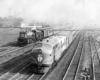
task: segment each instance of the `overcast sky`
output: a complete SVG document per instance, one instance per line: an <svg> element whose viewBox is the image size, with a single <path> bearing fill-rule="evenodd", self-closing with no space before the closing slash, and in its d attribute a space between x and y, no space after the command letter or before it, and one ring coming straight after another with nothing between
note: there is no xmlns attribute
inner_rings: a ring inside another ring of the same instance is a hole
<svg viewBox="0 0 100 80"><path fill-rule="evenodd" d="M100 24L100 0L0 0L0 16L2 17L6 17L12 15L19 17L23 17L24 19L28 21L33 20L46 22L51 23L66 23L81 24L85 24L83 23L87 24L90 23L88 24L93 24L93 26L96 22L96 24Z"/></svg>

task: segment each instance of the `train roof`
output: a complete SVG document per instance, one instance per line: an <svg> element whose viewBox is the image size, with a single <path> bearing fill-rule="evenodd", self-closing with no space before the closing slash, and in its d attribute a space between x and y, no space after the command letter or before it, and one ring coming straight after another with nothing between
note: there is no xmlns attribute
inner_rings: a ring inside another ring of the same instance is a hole
<svg viewBox="0 0 100 80"><path fill-rule="evenodd" d="M63 36L60 36L62 35L58 36L56 35L51 37L50 37L43 40L42 42L49 45L53 46L61 41L62 41L67 37Z"/></svg>
<svg viewBox="0 0 100 80"><path fill-rule="evenodd" d="M61 42L63 45L63 43L66 39L66 37L64 36L59 35L55 35L53 36L52 36L48 38L42 40L42 42L40 41L36 42L33 47L33 51L35 49L41 49L45 51L46 50L52 50L53 47L57 44Z"/></svg>

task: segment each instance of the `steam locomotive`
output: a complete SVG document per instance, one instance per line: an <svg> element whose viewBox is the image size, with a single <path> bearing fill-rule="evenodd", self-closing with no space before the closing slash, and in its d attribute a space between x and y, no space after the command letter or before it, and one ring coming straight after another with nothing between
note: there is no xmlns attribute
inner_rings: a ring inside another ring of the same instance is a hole
<svg viewBox="0 0 100 80"><path fill-rule="evenodd" d="M34 30L24 31L20 32L19 35L17 42L17 45L20 46L24 46L33 42L40 41L41 41L45 38L50 36L59 32L60 31L54 31L54 29L52 28L41 28L39 29Z"/></svg>

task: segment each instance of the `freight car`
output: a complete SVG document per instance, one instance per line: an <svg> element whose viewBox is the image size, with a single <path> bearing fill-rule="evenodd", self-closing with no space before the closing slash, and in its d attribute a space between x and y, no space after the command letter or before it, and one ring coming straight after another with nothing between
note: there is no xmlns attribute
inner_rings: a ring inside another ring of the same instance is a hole
<svg viewBox="0 0 100 80"><path fill-rule="evenodd" d="M43 40L42 42L36 42L30 54L32 59L32 63L36 65L37 65L37 69L38 71L36 72L41 71L42 67L46 67L44 68L51 66L52 66L53 62L57 62L62 55L62 52L67 48L68 44L67 45L68 41L67 42L68 38L67 40L68 36L57 35L53 35L55 36L52 36ZM45 73L44 71L43 73Z"/></svg>
<svg viewBox="0 0 100 80"><path fill-rule="evenodd" d="M24 32L20 32L19 35L17 42L18 46L24 46L30 43L38 41L42 41L42 39L43 39L54 34L56 34L56 32L53 32L55 31L51 28L42 28L40 29L32 30Z"/></svg>

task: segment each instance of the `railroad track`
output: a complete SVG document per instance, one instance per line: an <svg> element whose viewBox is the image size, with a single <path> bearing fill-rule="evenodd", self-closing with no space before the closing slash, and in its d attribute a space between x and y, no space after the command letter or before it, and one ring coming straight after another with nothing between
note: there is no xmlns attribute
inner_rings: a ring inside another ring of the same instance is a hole
<svg viewBox="0 0 100 80"><path fill-rule="evenodd" d="M0 54L1 56L4 52L5 53L16 50L16 49L20 49L20 47L14 47L8 46L6 47L0 47Z"/></svg>
<svg viewBox="0 0 100 80"><path fill-rule="evenodd" d="M15 75L11 78L9 80L39 80L44 74L41 73L35 73L31 70L30 66L31 67L31 64L29 66L26 67L21 70L20 70L20 72ZM45 74L46 74L46 73Z"/></svg>
<svg viewBox="0 0 100 80"><path fill-rule="evenodd" d="M38 80L45 74L33 74L26 80Z"/></svg>
<svg viewBox="0 0 100 80"><path fill-rule="evenodd" d="M27 60L21 63L15 67L13 68L12 69L1 76L0 75L0 80L38 80L45 74L37 74L32 71L30 67L31 67L30 59L27 59Z"/></svg>
<svg viewBox="0 0 100 80"><path fill-rule="evenodd" d="M94 80L99 80L100 78L100 57L98 51L98 47L96 43L96 40L92 38L94 37L91 36L91 43L92 55L93 67Z"/></svg>
<svg viewBox="0 0 100 80"><path fill-rule="evenodd" d="M80 71L82 70L83 64L82 66L84 59L85 55L84 57L85 54L83 53L85 53L84 48L85 48L85 44L83 44L83 48L81 54L79 61L77 64L78 66L76 68L74 79L71 80L81 80L80 77Z"/></svg>
<svg viewBox="0 0 100 80"><path fill-rule="evenodd" d="M33 80L31 79L37 80L43 76L43 74L36 74L33 72L31 67L33 67L32 63L31 62L30 55L26 54L28 55L23 55L14 60L10 60L10 61L2 65L4 65L3 68L1 64L0 67L0 80ZM34 68L36 68L35 66Z"/></svg>
<svg viewBox="0 0 100 80"><path fill-rule="evenodd" d="M8 49L6 48L2 48L1 47L0 52L6 51Z"/></svg>
<svg viewBox="0 0 100 80"><path fill-rule="evenodd" d="M21 70L9 79L10 80L27 80L28 78L32 73L30 67L31 63L21 69L19 69Z"/></svg>
<svg viewBox="0 0 100 80"><path fill-rule="evenodd" d="M83 56L83 51L82 53L83 49L83 42L85 41L81 40L80 43L77 48L76 52L75 52L73 57L70 63L70 64L67 69L62 80L75 80L75 79L77 75L78 70L76 69L79 69L79 64L82 64L80 62ZM77 79L76 78L76 80L77 80Z"/></svg>
<svg viewBox="0 0 100 80"><path fill-rule="evenodd" d="M33 43L31 44L30 44L26 46L20 48L16 48L14 49L2 52L1 51L0 58L0 64L4 63L12 59L25 53L28 51L30 51L33 47L34 43Z"/></svg>
<svg viewBox="0 0 100 80"><path fill-rule="evenodd" d="M30 58L26 60L18 65L7 72L5 73L1 76L0 75L0 80L11 80L9 79L15 80L11 78L14 77L24 70L25 69L30 65Z"/></svg>
<svg viewBox="0 0 100 80"><path fill-rule="evenodd" d="M84 48L81 59L80 58L80 62L78 66L76 74L75 79L72 80L94 80L93 77L94 76L93 69L92 59L91 48L90 42L90 38L88 35L88 37L85 41L83 48L84 46Z"/></svg>
<svg viewBox="0 0 100 80"><path fill-rule="evenodd" d="M83 43L82 38L84 37L81 37L81 40L79 34L77 37L70 48L69 49L65 54L61 60L60 60L58 65L57 63L57 65L53 70L52 68L52 72L51 70L47 75L43 76L40 80L60 80L64 79L64 76L66 72L67 71L69 66L70 66L70 62L74 59L75 55L74 53L76 53L77 55L79 57L77 57L78 59L79 60L80 54L78 55L78 53L79 53L82 51L82 47ZM79 52L77 53L75 52ZM69 78L68 80L70 80Z"/></svg>
<svg viewBox="0 0 100 80"><path fill-rule="evenodd" d="M14 76L10 79L8 80L40 80L41 78L44 74L40 74L40 73L37 74L31 71L31 68L30 70L29 65L27 68L21 71L21 73L22 73L24 74L19 74L19 73ZM45 74L46 74L46 73L45 72Z"/></svg>

